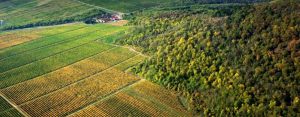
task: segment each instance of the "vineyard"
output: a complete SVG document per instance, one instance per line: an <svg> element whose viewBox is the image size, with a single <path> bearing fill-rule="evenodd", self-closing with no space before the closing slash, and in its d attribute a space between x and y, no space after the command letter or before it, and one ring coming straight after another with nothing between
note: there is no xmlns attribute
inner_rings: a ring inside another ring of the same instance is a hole
<svg viewBox="0 0 300 117"><path fill-rule="evenodd" d="M0 25L0 30L9 30L14 29L48 25L59 24L69 23L71 22L83 20L94 15L105 14L106 12L91 6L82 3L75 0L10 0L8 1L0 2L0 20L4 21L3 25Z"/></svg>
<svg viewBox="0 0 300 117"><path fill-rule="evenodd" d="M127 116L169 116L171 117L188 116L188 112L187 112L178 104L177 98L174 94L169 92L157 85L153 84L148 81L144 80L140 80L139 82L107 98L94 103L88 107L73 114L70 116L76 117L87 116L85 115L92 116L106 115ZM166 91L165 93L157 92L159 91ZM98 113L91 113L95 111ZM154 90L158 90L158 91L153 91Z"/></svg>
<svg viewBox="0 0 300 117"><path fill-rule="evenodd" d="M131 12L144 9L147 8L158 6L162 4L164 4L172 2L179 1L177 0L143 0L128 0L124 1L120 0L79 0L81 1L89 4L96 5L102 7L109 8L107 9L112 9L117 11L126 12Z"/></svg>
<svg viewBox="0 0 300 117"><path fill-rule="evenodd" d="M21 115L17 110L12 107L13 106L9 104L4 98L0 96L0 115L1 117L4 116L2 117L7 116L22 117L22 113Z"/></svg>
<svg viewBox="0 0 300 117"><path fill-rule="evenodd" d="M98 116L110 115L119 116L129 115L136 116L152 116L156 115L175 116L183 116L189 113L182 108L175 95L159 86L143 80L129 72L131 67L145 60L147 56L142 55L129 47L125 47L111 44L117 39L129 28L125 26L118 26L110 24L100 24L90 25L78 23L71 24L28 29L4 32L0 34L0 44L5 43L7 46L0 48L0 83L1 93L11 102L16 105L15 108L10 105L3 99L1 99L0 116L24 116L23 112L31 116L93 116L90 114L95 114ZM21 114L18 110L21 110Z"/></svg>
<svg viewBox="0 0 300 117"><path fill-rule="evenodd" d="M263 117L267 116L300 117L300 25L300 0L0 0L0 117L125 117L153 117L228 116L254 116Z"/></svg>

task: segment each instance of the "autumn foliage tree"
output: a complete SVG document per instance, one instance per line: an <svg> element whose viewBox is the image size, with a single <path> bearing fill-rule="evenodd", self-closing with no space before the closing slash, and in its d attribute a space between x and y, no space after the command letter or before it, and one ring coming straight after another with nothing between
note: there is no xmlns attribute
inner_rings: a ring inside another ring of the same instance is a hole
<svg viewBox="0 0 300 117"><path fill-rule="evenodd" d="M260 116L275 115L299 116L300 110L300 95L300 26L299 1L295 0L279 0L273 2L250 5L203 5L195 6L183 9L169 10L168 9L139 12L131 16L131 25L136 26L127 36L124 40L118 40L122 44L127 44L143 48L143 52L152 56L151 59L147 60L136 67L133 71L152 81L160 84L170 89L176 90L182 93L188 100L191 110L210 116L214 115L219 116L229 115L242 116Z"/></svg>

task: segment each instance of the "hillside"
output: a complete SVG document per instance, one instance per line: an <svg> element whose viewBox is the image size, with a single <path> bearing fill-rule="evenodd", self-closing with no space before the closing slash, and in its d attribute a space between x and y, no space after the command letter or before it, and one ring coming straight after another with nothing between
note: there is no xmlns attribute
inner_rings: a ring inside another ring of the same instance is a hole
<svg viewBox="0 0 300 117"><path fill-rule="evenodd" d="M105 15L110 14L114 14L127 13L146 9L150 9L154 7L178 6L182 6L196 3L220 3L215 1L211 1L209 2L205 0L200 1L180 0L162 0L164 1L158 0L142 0L144 1L136 0L123 1L107 0L46 0L8 0L0 2L0 20L2 21L0 25L0 30L9 30L26 28L40 26L44 26L60 24L75 22L80 21L84 21L97 16ZM249 0L238 1L230 0L225 0L220 2L233 3L248 3ZM263 0L257 0L260 1L265 1Z"/></svg>
<svg viewBox="0 0 300 117"><path fill-rule="evenodd" d="M101 7L125 13L129 13L142 10L154 8L152 7L163 7L161 8L168 6L184 6L197 3L198 4L209 4L228 3L251 3L267 1L268 0L125 0L127 1L121 0L79 0L85 3Z"/></svg>
<svg viewBox="0 0 300 117"><path fill-rule="evenodd" d="M35 28L3 32L0 36L0 117L12 117L33 116L37 117L52 116L121 116L171 116L175 117L184 116L189 114L177 99L176 93L138 77L127 71L132 67L147 58L147 57L125 46L114 45L113 42L126 31L130 27L122 26L114 26L114 24L99 24L91 25L80 23L69 24L54 26ZM156 92L160 92L159 96Z"/></svg>
<svg viewBox="0 0 300 117"><path fill-rule="evenodd" d="M85 3L86 3L102 7L109 9L126 13L135 11L140 10L141 10L152 7L157 6L168 3L175 2L174 0L125 0L127 1L121 0L79 0L81 1Z"/></svg>
<svg viewBox="0 0 300 117"><path fill-rule="evenodd" d="M253 5L197 5L190 7L169 8L140 12L128 17L131 18L131 25L136 26L125 38L118 41L122 44L127 44L138 47L152 57L139 65L132 71L150 80L171 89L181 92L186 99L188 107L195 112L208 116L222 116L226 115L235 116L265 116L269 115L280 116L299 116L299 99L300 89L299 80L300 66L299 62L300 58L300 43L299 38L300 10L299 1L295 0L284 1L280 0L272 2Z"/></svg>
<svg viewBox="0 0 300 117"><path fill-rule="evenodd" d="M8 30L22 28L32 27L36 26L51 25L67 23L78 21L82 21L88 18L93 17L97 15L106 14L106 12L101 9L96 8L89 5L84 4L75 0L19 0L10 0L8 1L0 2L0 20L3 20L3 24L4 25L0 26L0 30Z"/></svg>
<svg viewBox="0 0 300 117"><path fill-rule="evenodd" d="M128 117L135 116L139 117L158 116L170 117L197 116L263 116L287 116L296 117L300 116L300 0L125 0L0 0L0 117L18 117L29 116L40 117L51 116L86 117L105 116Z"/></svg>

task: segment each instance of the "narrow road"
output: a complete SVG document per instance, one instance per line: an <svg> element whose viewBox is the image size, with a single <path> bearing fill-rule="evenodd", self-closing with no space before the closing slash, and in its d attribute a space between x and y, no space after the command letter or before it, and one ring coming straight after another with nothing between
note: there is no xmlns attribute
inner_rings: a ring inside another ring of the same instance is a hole
<svg viewBox="0 0 300 117"><path fill-rule="evenodd" d="M106 43L104 44L106 44L117 47L125 48L138 54L144 57L148 58L151 56L148 56L138 51L137 51L131 47L123 46L114 44Z"/></svg>

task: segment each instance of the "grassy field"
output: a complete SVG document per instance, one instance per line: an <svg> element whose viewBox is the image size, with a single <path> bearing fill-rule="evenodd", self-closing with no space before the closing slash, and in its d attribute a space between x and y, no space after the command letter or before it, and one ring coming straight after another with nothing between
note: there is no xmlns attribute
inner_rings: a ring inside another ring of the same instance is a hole
<svg viewBox="0 0 300 117"><path fill-rule="evenodd" d="M71 24L41 28L36 28L5 32L0 34L0 42L12 45L4 47L0 50L0 85L1 93L7 97L11 101L19 106L23 111L32 116L59 116L78 115L87 116L91 114L96 114L101 117L106 114L116 116L130 115L135 116L152 116L162 114L162 115L177 116L183 115L187 112L176 106L180 106L175 95L170 95L167 90L157 90L166 94L157 96L151 89L152 86L155 90L160 86L154 85L144 84L144 81L127 71L133 66L148 58L133 50L129 47L118 46L113 44L114 41L122 36L128 27L109 24L102 24L90 25L78 23ZM19 115L18 111L3 104L0 115L15 116L10 114L14 114ZM98 109L94 108L94 113L90 108L96 104ZM24 37L32 37L32 39L27 39L23 42ZM20 40L19 43L15 43L11 40ZM150 91L151 95L144 94ZM168 99L164 96L172 96ZM102 103L106 107L101 107ZM12 37L9 39L4 37Z"/></svg>
<svg viewBox="0 0 300 117"><path fill-rule="evenodd" d="M116 11L125 12L123 13L131 12L148 8L156 6L167 3L174 2L174 0L125 0L127 1L121 0L79 0L81 1L90 4L102 7L109 9L111 9Z"/></svg>

